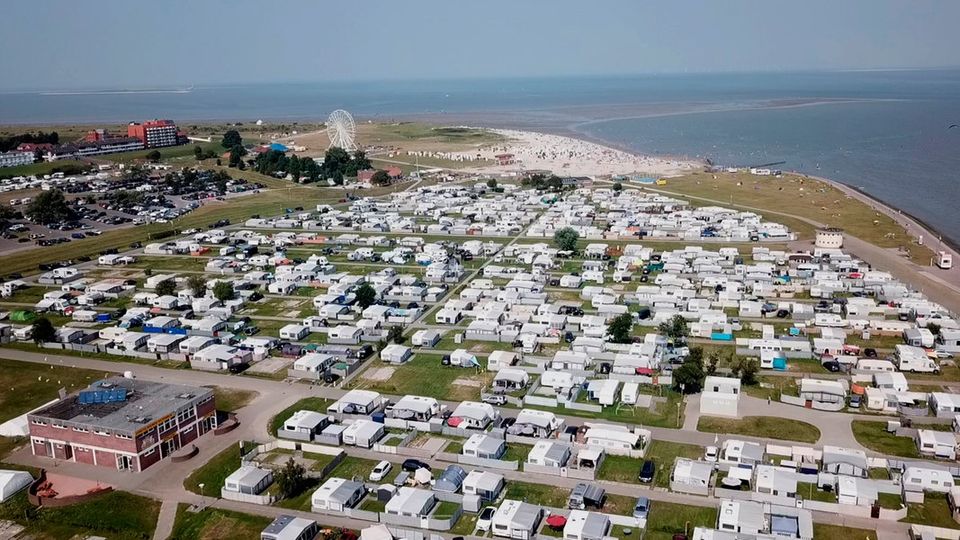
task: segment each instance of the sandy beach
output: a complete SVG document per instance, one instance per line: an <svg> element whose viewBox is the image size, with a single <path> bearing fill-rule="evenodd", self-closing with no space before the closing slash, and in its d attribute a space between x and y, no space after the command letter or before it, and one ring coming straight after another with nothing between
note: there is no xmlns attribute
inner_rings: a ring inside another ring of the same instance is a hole
<svg viewBox="0 0 960 540"><path fill-rule="evenodd" d="M560 175L573 176L610 176L624 174L640 174L656 177L676 176L701 168L704 163L651 156L638 155L599 144L570 137L526 131L492 129L488 130L506 137L508 141L501 144L486 146L470 152L450 153L450 159L479 158L489 163L495 161L497 155L512 154L517 163L505 165L478 165L475 170L487 172L505 172L519 170L550 170Z"/></svg>

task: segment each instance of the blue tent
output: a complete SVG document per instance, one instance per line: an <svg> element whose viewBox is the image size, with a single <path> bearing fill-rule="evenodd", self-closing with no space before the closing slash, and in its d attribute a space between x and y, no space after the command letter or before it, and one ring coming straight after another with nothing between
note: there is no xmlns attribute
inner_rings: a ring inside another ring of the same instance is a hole
<svg viewBox="0 0 960 540"><path fill-rule="evenodd" d="M289 150L288 147L282 144L278 143L273 143L269 145L269 149L272 150L282 152L286 152Z"/></svg>

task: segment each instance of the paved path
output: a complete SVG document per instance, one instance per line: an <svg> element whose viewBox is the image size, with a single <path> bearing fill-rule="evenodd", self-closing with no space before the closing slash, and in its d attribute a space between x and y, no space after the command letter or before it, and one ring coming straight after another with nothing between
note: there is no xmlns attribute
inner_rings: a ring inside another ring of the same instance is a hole
<svg viewBox="0 0 960 540"><path fill-rule="evenodd" d="M161 505L160 511L156 528L153 536L153 540L166 540L172 534L178 504L174 501L168 500L164 500Z"/></svg>

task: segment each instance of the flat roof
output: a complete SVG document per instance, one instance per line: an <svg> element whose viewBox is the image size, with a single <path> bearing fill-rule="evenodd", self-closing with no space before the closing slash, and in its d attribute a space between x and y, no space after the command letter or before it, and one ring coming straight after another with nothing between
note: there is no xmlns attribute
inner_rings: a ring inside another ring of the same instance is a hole
<svg viewBox="0 0 960 540"><path fill-rule="evenodd" d="M80 393L74 394L49 406L45 407L30 415L31 418L42 418L77 425L129 433L138 431L152 425L190 405L213 396L213 390L208 388L152 382L126 378L118 376L95 382L80 392L93 391L103 391L120 388L127 389L126 400L102 403L81 403L79 397Z"/></svg>

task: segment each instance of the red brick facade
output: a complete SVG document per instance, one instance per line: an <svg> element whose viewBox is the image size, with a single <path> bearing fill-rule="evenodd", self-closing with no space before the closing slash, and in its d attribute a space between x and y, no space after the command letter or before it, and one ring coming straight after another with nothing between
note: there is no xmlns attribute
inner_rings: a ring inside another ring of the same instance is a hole
<svg viewBox="0 0 960 540"><path fill-rule="evenodd" d="M216 409L214 400L211 396L207 401L195 404L192 408L180 412L179 419L173 414L163 417L140 429L134 436L100 431L95 426L76 426L56 427L57 421L42 417L42 412L28 417L33 455L122 470L142 471L214 428Z"/></svg>

